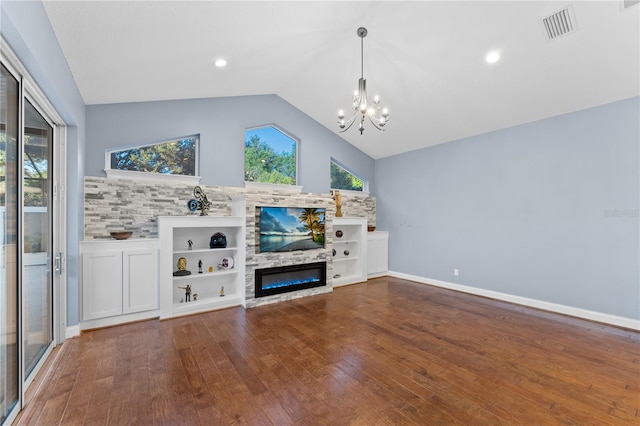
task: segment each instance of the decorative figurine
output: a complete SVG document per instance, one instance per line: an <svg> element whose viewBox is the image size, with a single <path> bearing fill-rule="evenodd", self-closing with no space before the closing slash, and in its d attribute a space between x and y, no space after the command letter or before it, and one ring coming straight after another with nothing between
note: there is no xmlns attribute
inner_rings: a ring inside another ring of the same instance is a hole
<svg viewBox="0 0 640 426"><path fill-rule="evenodd" d="M219 269L232 269L234 265L234 259L231 257L223 257L221 260L219 265L218 266Z"/></svg>
<svg viewBox="0 0 640 426"><path fill-rule="evenodd" d="M178 259L177 266L178 270L174 272L173 271L173 276L186 276L191 274L190 270L186 270L187 262L187 260L183 257L182 257Z"/></svg>
<svg viewBox="0 0 640 426"><path fill-rule="evenodd" d="M225 295L224 290L224 286L221 286L220 293L220 297L224 297Z"/></svg>
<svg viewBox="0 0 640 426"><path fill-rule="evenodd" d="M342 217L342 213L341 208L342 207L341 202L341 195L339 191L337 190L333 190L332 193L333 193L333 197L332 197L335 201L336 207L336 211L335 216L338 217Z"/></svg>
<svg viewBox="0 0 640 426"><path fill-rule="evenodd" d="M193 300L196 301L197 301L198 297L198 295L199 294L195 293L193 295Z"/></svg>
<svg viewBox="0 0 640 426"><path fill-rule="evenodd" d="M187 241L188 245L188 250L192 250L193 243L192 240L189 240Z"/></svg>
<svg viewBox="0 0 640 426"><path fill-rule="evenodd" d="M210 242L210 247L211 249L218 248L226 248L227 244L226 236L222 233L221 232L217 232L211 237Z"/></svg>
<svg viewBox="0 0 640 426"><path fill-rule="evenodd" d="M191 300L191 287L188 283L186 286L187 287L177 287L185 290L185 298L186 302L190 302Z"/></svg>
<svg viewBox="0 0 640 426"><path fill-rule="evenodd" d="M200 215L203 216L207 215L209 210L211 206L211 203L203 192L200 186L196 186L194 189L194 195L195 199L192 199L187 202L188 209L192 212L199 210L201 211Z"/></svg>
<svg viewBox="0 0 640 426"><path fill-rule="evenodd" d="M209 266L208 270L209 272L213 272L214 269L213 266Z"/></svg>
<svg viewBox="0 0 640 426"><path fill-rule="evenodd" d="M201 274L203 273L202 268L202 260L199 260L198 263L198 269L199 267L198 273Z"/></svg>

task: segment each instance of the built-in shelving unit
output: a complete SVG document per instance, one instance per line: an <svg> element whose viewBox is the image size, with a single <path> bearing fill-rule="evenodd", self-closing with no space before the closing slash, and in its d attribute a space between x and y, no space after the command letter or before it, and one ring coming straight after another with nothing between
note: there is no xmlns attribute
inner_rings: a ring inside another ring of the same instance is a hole
<svg viewBox="0 0 640 426"><path fill-rule="evenodd" d="M233 209L237 216L158 216L158 225L161 248L160 261L160 319L235 306L244 305L245 291L245 228L244 203L236 201ZM219 232L225 235L227 244L225 248L210 248L211 237ZM186 259L186 269L192 273L184 276L173 276L180 258ZM188 301L186 291L187 284L191 289ZM228 266L224 266L225 258Z"/></svg>
<svg viewBox="0 0 640 426"><path fill-rule="evenodd" d="M333 264L333 287L360 282L367 280L367 234L367 225L366 218L362 217L336 217L333 221L333 246L334 254L332 258Z"/></svg>

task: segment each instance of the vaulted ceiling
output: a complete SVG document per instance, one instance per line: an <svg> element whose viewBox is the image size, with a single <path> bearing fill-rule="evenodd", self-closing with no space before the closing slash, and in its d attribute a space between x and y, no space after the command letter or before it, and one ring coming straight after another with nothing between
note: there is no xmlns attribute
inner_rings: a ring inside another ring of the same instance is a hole
<svg viewBox="0 0 640 426"><path fill-rule="evenodd" d="M370 94L377 94L392 114L386 132L380 133L368 124L362 136L355 127L341 136L375 159L640 95L640 6L633 1L439 1L282 1L129 1L44 1L45 9L86 104L91 104L263 94L276 94L336 133L338 109L350 109L352 94L360 74L360 41L355 31L362 25L369 30L364 42L364 73ZM568 6L576 29L549 42L542 19ZM491 65L484 60L487 52L499 51L501 59ZM219 58L227 59L227 67L217 68L212 63Z"/></svg>

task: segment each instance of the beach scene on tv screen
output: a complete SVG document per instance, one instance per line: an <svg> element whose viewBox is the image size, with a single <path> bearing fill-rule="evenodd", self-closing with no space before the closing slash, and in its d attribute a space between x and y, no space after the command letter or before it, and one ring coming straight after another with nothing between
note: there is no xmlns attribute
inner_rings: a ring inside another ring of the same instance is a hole
<svg viewBox="0 0 640 426"><path fill-rule="evenodd" d="M296 208L274 207L260 207L260 252L281 252L324 248L325 232L325 208Z"/></svg>

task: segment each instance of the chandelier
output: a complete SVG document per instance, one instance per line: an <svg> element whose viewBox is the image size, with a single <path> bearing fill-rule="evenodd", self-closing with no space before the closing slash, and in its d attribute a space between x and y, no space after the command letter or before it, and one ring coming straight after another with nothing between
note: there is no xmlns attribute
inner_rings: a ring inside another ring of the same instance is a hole
<svg viewBox="0 0 640 426"><path fill-rule="evenodd" d="M389 119L389 113L387 108L380 110L380 100L378 96L374 96L372 104L370 104L367 97L366 86L366 81L363 74L363 40L367 33L367 28L361 27L357 29L357 34L361 39L361 76L358 82L358 90L354 91L352 108L353 112L350 118L345 119L345 114L343 110L338 111L338 122L341 133L347 131L354 123L359 118L360 123L358 129L363 135L365 120L365 116L379 131L385 131L384 127Z"/></svg>

